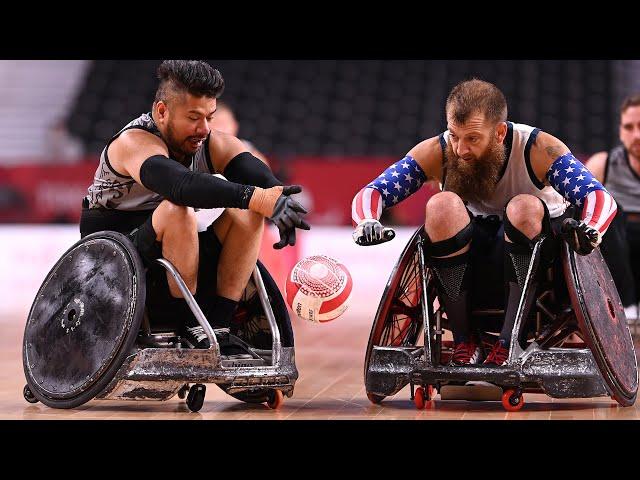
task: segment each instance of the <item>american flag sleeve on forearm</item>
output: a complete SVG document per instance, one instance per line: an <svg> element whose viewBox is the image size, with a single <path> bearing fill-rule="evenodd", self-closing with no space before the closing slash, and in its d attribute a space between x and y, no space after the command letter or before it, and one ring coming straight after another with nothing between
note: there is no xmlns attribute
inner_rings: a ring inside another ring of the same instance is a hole
<svg viewBox="0 0 640 480"><path fill-rule="evenodd" d="M417 191L426 181L426 175L412 156L405 156L403 159L393 164L374 180L357 193L352 202L352 221L354 226L358 225L363 219L379 219L383 210L397 204Z"/></svg>
<svg viewBox="0 0 640 480"><path fill-rule="evenodd" d="M582 207L581 218L583 222L597 230L603 235L616 214L617 210L617 205L614 199L604 187L582 163L569 152L555 160L547 172L547 177L552 187L562 195L570 202L578 207Z"/></svg>
<svg viewBox="0 0 640 480"><path fill-rule="evenodd" d="M353 226L356 226L365 218L378 220L381 216L382 212L382 206L381 195L379 191L373 188L367 186L357 193L352 202L352 218Z"/></svg>

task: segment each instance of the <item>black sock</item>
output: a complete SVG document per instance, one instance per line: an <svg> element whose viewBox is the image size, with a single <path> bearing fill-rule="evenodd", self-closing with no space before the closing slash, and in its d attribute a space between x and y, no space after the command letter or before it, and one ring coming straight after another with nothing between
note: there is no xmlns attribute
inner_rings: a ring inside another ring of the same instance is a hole
<svg viewBox="0 0 640 480"><path fill-rule="evenodd" d="M206 317L210 324L215 328L229 328L233 314L238 304L238 301L233 300L217 295L212 303L211 307L207 312Z"/></svg>
<svg viewBox="0 0 640 480"><path fill-rule="evenodd" d="M532 248L529 246L505 242L504 272L505 284L505 317L503 326L499 338L504 341L505 346L509 344L515 322L520 299L522 295L527 274L532 255ZM531 301L535 296L531 294L527 305L525 305L525 317L531 305ZM535 289L535 284L531 286Z"/></svg>
<svg viewBox="0 0 640 480"><path fill-rule="evenodd" d="M468 294L471 271L470 252L468 251L460 255L444 258L437 258L433 257L429 260L436 277L438 294L446 312L454 338L454 344L469 341L471 337L470 320L470 303Z"/></svg>

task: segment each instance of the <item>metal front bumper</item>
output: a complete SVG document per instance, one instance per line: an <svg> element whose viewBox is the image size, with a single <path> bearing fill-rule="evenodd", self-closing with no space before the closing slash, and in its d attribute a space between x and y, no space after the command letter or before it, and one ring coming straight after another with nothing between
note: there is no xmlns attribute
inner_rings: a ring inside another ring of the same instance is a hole
<svg viewBox="0 0 640 480"><path fill-rule="evenodd" d="M504 388L541 389L548 395L555 398L586 398L610 395L590 350L586 349L569 349L555 348L543 350L535 346L531 346L509 366L496 367L474 366L434 366L424 360L420 349L401 347L374 347L365 379L366 392L383 396L392 396L409 383L420 385L441 385L454 382L481 381L492 383Z"/></svg>
<svg viewBox="0 0 640 480"><path fill-rule="evenodd" d="M223 385L228 393L265 388L282 390L285 395L291 396L298 373L295 364L294 347L281 348L280 361L275 365L257 365L255 360L220 360L214 350L165 348L148 348L135 352L127 358L112 381L96 398L100 399L139 400L149 399L156 400L166 400L174 396L185 383L214 383Z"/></svg>

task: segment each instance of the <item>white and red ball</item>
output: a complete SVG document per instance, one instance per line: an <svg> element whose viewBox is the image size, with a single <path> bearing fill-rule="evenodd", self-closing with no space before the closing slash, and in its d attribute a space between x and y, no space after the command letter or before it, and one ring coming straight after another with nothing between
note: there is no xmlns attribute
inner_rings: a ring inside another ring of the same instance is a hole
<svg viewBox="0 0 640 480"><path fill-rule="evenodd" d="M317 255L304 258L295 265L287 278L285 287L287 303L295 314L304 319L314 322L322 323L334 320L345 312L349 305L353 284L351 276L347 268L337 260L324 255Z"/></svg>

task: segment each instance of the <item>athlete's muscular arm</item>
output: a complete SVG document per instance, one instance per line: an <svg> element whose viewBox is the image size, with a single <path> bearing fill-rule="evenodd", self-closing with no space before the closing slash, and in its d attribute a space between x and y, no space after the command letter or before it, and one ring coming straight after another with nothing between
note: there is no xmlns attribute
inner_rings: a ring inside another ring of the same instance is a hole
<svg viewBox="0 0 640 480"><path fill-rule="evenodd" d="M225 181L212 175L192 172L187 168L169 157L168 149L163 141L151 133L138 129L132 129L124 132L110 145L107 153L112 167L119 173L133 177L136 182L178 204L200 208L215 208L219 207L240 208L249 208L249 204L254 192L254 187Z"/></svg>
<svg viewBox="0 0 640 480"><path fill-rule="evenodd" d="M227 181L210 174L193 172L178 162L168 157L168 149L161 140L148 132L131 130L124 133L112 143L108 152L114 168L123 174L131 176L140 184L179 205L201 208L215 208L219 207L248 209L271 219L280 231L280 241L273 246L278 249L295 243L295 228L309 230L310 226L303 219L306 210L289 196L302 190L297 186L277 186L266 188ZM227 158L242 152L244 148L242 143L232 141L225 143L220 158Z"/></svg>
<svg viewBox="0 0 640 480"><path fill-rule="evenodd" d="M215 130L212 130L209 139L209 153L214 167L217 173L222 173L233 158L244 152L248 152L247 146L240 140L232 135Z"/></svg>
<svg viewBox="0 0 640 480"><path fill-rule="evenodd" d="M383 210L399 203L414 193L427 181L431 179L441 180L443 155L438 136L422 141L411 149L405 157L392 165L357 193L352 202L352 221L356 228L352 235L355 242L361 245L373 245L388 240L383 237L383 228L379 221Z"/></svg>
<svg viewBox="0 0 640 480"><path fill-rule="evenodd" d="M439 136L438 136L427 139L418 144L409 151L408 155L414 158L424 172L428 180L442 181L443 152L440 143Z"/></svg>
<svg viewBox="0 0 640 480"><path fill-rule="evenodd" d="M140 168L143 162L148 158L157 155L169 156L168 150L164 142L156 136L146 131L139 129L130 129L122 133L117 139L112 142L108 148L107 153L111 166L120 174L133 177L137 183L142 184L140 180Z"/></svg>
<svg viewBox="0 0 640 480"><path fill-rule="evenodd" d="M593 174L573 155L565 144L556 138L544 132L540 132L531 151L531 164L534 172L538 179L546 185L550 185L572 204L581 209L581 222L568 222L567 231L567 239L572 247L579 253L584 254L588 253L599 244L610 223L615 216L617 209L616 202Z"/></svg>
<svg viewBox="0 0 640 480"><path fill-rule="evenodd" d="M593 155L586 161L585 165L593 174L599 182L604 183L604 178L606 166L606 161L608 156L608 152L604 151L603 152L599 152Z"/></svg>
<svg viewBox="0 0 640 480"><path fill-rule="evenodd" d="M530 155L531 165L534 172L539 181L549 186L550 184L547 178L547 173L556 159L565 154L570 153L570 149L561 141L548 133L540 131L531 149Z"/></svg>
<svg viewBox="0 0 640 480"><path fill-rule="evenodd" d="M209 151L214 167L217 172L222 172L225 177L231 181L266 188L277 186L283 185L273 174L267 163L258 158L248 151L247 145L235 137L231 135L216 131L212 131L209 140Z"/></svg>

